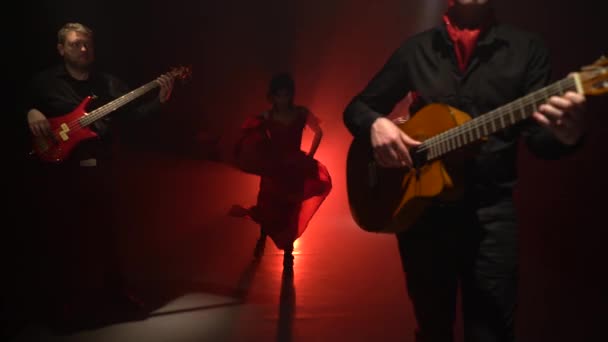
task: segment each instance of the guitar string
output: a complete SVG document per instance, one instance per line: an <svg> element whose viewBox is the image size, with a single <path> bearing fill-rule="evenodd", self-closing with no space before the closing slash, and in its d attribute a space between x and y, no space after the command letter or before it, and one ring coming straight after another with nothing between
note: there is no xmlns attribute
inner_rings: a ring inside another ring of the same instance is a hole
<svg viewBox="0 0 608 342"><path fill-rule="evenodd" d="M159 81L154 80L124 95L113 101L98 108L94 111L88 114L89 116L82 117L73 121L68 122L68 127L72 130L79 130L109 113L140 96L160 85ZM182 69L184 70L179 71L175 70L169 72L173 77L180 78L185 78L188 74L188 69ZM92 118L98 114L93 114L96 112L101 112L106 107L108 107L115 102L118 104L117 107L111 110L106 113L100 114L98 118ZM87 119L91 121L90 123L83 125L80 124L80 120ZM142 93L135 96L134 92L141 91ZM131 96L132 95L135 97L130 98L127 96ZM143 89L147 87L150 89Z"/></svg>
<svg viewBox="0 0 608 342"><path fill-rule="evenodd" d="M496 126L498 120L512 114L517 110L521 110L525 107L532 105L537 105L541 102L545 101L551 96L547 93L555 94L574 89L570 89L575 86L575 79L568 77L549 86L536 91L523 98L510 103L487 113L479 117L474 123L470 121L469 122L448 131L442 133L425 141L423 146L416 151L424 152L436 147L440 144L449 142L450 139L470 133L474 134L479 128L488 125L493 121ZM519 119L516 119L514 123L523 120L531 115L531 113ZM460 143L453 141L455 146ZM454 149L449 149L446 153L450 151Z"/></svg>
<svg viewBox="0 0 608 342"><path fill-rule="evenodd" d="M448 131L442 133L428 140L430 143L439 142L444 142L445 140L465 132L469 132L484 126L513 112L512 108L520 110L524 107L546 101L551 95L546 94L551 91L552 95L562 91L562 87L570 87L566 84L562 86L561 81L537 91L521 99L512 102L485 114L480 116L478 120L471 121ZM518 119L521 120L526 119L524 118L526 117ZM570 86L574 86L573 82ZM537 98L540 94L541 98Z"/></svg>
<svg viewBox="0 0 608 342"><path fill-rule="evenodd" d="M67 123L68 127L72 130L78 130L83 128L87 126L91 123L108 114L127 103L144 94L151 90L160 85L158 81L154 80L110 102L98 108L86 116L77 119ZM181 78L188 74L187 69L186 70L178 71L175 70L168 73L174 77ZM97 119L92 117L98 114L93 114L96 112L100 113L106 107L110 107L110 105L116 103L118 104L117 107L111 110L106 113L99 114ZM90 123L83 125L79 122L84 119L92 120ZM143 92L135 96L135 93L139 91ZM143 89L147 87L150 89ZM130 97L128 96L133 96L135 97Z"/></svg>
<svg viewBox="0 0 608 342"><path fill-rule="evenodd" d="M68 127L72 130L77 130L81 129L85 127L104 116L112 112L118 108L129 102L153 89L158 86L158 82L152 81L147 84L124 95L96 109L92 112L86 115L74 120L67 123ZM83 125L81 124L81 120L86 120L91 122ZM109 110L102 114L97 114L102 112L106 110Z"/></svg>
<svg viewBox="0 0 608 342"><path fill-rule="evenodd" d="M564 90L560 88L568 88L574 85L574 83L570 84L561 81L535 92L523 98L510 103L479 117L479 119L457 127L453 130L446 132L444 132L428 140L441 141L442 138L449 138L464 133L461 131L469 132L480 127L484 126L505 116L512 113L514 108L520 110L524 107L544 101L551 96L547 94L550 90L553 95ZM541 94L541 98L537 97ZM505 112L506 109L511 109ZM570 81L569 79L564 81Z"/></svg>

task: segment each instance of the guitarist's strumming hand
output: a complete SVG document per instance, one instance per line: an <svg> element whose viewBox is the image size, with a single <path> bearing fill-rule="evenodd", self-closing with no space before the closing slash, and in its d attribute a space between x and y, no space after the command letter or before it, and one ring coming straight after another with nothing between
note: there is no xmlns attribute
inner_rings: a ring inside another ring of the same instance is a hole
<svg viewBox="0 0 608 342"><path fill-rule="evenodd" d="M383 167L412 167L412 160L408 149L422 144L407 135L389 119L382 117L375 120L371 127L371 142L374 153L375 160Z"/></svg>
<svg viewBox="0 0 608 342"><path fill-rule="evenodd" d="M547 103L540 106L537 112L533 113L533 118L540 124L548 128L555 136L558 140L567 145L572 145L576 143L584 133L585 127L584 109L586 101L584 95L570 91L561 96L554 96L549 99Z"/></svg>
<svg viewBox="0 0 608 342"><path fill-rule="evenodd" d="M28 111L27 116L28 124L31 131L33 135L37 137L44 136L50 136L52 132L51 131L50 124L48 120L45 115L38 110L33 108Z"/></svg>
<svg viewBox="0 0 608 342"><path fill-rule="evenodd" d="M173 77L169 74L163 74L155 80L159 83L160 87L159 96L160 103L164 103L168 101L170 98L173 89L174 81L174 77Z"/></svg>

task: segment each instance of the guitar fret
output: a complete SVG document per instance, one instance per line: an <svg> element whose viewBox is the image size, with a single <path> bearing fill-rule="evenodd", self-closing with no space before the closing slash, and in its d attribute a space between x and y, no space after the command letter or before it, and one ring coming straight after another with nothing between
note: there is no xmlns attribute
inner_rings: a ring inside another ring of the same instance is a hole
<svg viewBox="0 0 608 342"><path fill-rule="evenodd" d="M520 119L518 120L523 120L531 114L530 109L530 101L527 100L527 98L525 98L518 101L517 111L519 114ZM512 123L515 124L515 123L516 122Z"/></svg>
<svg viewBox="0 0 608 342"><path fill-rule="evenodd" d="M124 105L130 102L151 90L159 85L156 81L152 81L118 98L113 101L102 106L98 108L81 119L80 122L83 127L89 125L108 114L113 112Z"/></svg>
<svg viewBox="0 0 608 342"><path fill-rule="evenodd" d="M518 121L524 120L528 115L528 111L523 107L519 106L521 107L517 108L517 112L519 113L519 119Z"/></svg>
<svg viewBox="0 0 608 342"><path fill-rule="evenodd" d="M533 113L534 104L529 104L531 103L522 101L521 105L518 107L519 119L518 121L524 120L528 117Z"/></svg>
<svg viewBox="0 0 608 342"><path fill-rule="evenodd" d="M526 108L526 103L525 98L517 101L517 112L519 112L522 118L522 120L529 115L529 111ZM516 122L512 123L515 124L515 123Z"/></svg>
<svg viewBox="0 0 608 342"><path fill-rule="evenodd" d="M539 97L537 98L535 111L543 104L547 101L548 97L548 95L547 88L543 88L538 91L538 95Z"/></svg>
<svg viewBox="0 0 608 342"><path fill-rule="evenodd" d="M502 116L503 115L499 116L494 119L497 129L497 131L502 129L505 128L505 127Z"/></svg>
<svg viewBox="0 0 608 342"><path fill-rule="evenodd" d="M575 88L572 78L568 78L536 91L470 121L433 137L427 141L424 148L427 152L427 158L434 159L492 134L529 117L536 111L539 106L547 102L547 99L553 94L562 94L571 89Z"/></svg>

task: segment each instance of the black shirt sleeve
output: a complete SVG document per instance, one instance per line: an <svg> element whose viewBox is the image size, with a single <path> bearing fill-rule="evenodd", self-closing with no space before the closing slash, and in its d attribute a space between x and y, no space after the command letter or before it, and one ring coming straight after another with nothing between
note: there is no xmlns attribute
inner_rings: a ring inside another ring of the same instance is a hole
<svg viewBox="0 0 608 342"><path fill-rule="evenodd" d="M362 92L357 95L348 105L345 110L343 116L344 123L351 133L357 138L364 138L369 136L371 127L374 121L379 117L388 115L399 101L407 94L410 88L405 71L405 65L404 48L402 47L393 53L383 67L372 79L367 85Z"/></svg>

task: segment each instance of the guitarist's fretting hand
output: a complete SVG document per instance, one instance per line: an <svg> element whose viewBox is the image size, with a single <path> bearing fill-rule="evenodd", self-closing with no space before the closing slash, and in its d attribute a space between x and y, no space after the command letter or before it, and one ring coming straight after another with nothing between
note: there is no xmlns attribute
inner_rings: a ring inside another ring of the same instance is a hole
<svg viewBox="0 0 608 342"><path fill-rule="evenodd" d="M49 122L45 116L39 110L35 109L29 109L27 116L29 127L33 135L37 137L44 136L51 136L51 131Z"/></svg>
<svg viewBox="0 0 608 342"><path fill-rule="evenodd" d="M559 140L564 144L569 145L575 144L583 134L586 126L584 115L586 99L583 95L571 91L561 96L552 96L547 103L540 106L537 112L533 114L534 119L542 125L548 128L555 136Z"/></svg>
<svg viewBox="0 0 608 342"><path fill-rule="evenodd" d="M407 135L389 119L382 117L375 120L371 127L371 142L374 152L374 157L381 167L412 167L412 160L408 149L422 144Z"/></svg>

